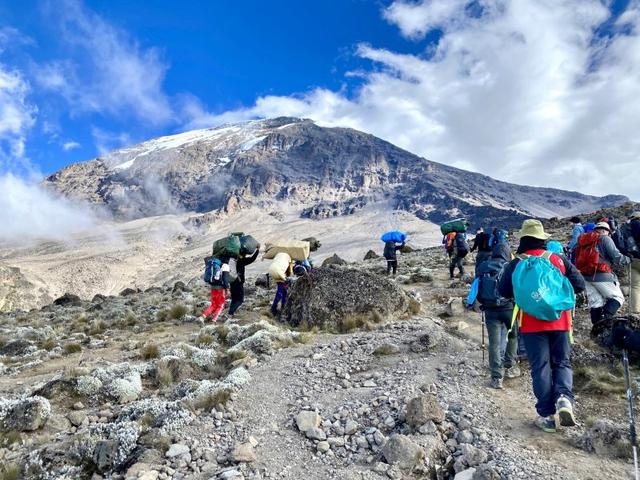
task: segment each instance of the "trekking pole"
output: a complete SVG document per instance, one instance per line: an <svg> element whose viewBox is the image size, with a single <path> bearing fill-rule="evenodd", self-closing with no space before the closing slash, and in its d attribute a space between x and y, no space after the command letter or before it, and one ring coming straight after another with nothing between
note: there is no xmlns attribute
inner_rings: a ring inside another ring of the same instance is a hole
<svg viewBox="0 0 640 480"><path fill-rule="evenodd" d="M627 350L623 348L623 359L624 373L626 385L626 392L628 408L630 439L633 451L634 469L635 479L640 480L638 469L637 446L637 440L633 409L633 403L631 386L630 382L629 363Z"/></svg>
<svg viewBox="0 0 640 480"><path fill-rule="evenodd" d="M623 360L624 374L626 386L626 392L628 408L630 439L633 451L635 480L640 480L638 468L637 447L637 438L636 431L633 408L633 401L630 380L630 376L628 354L625 347L623 350ZM631 265L629 264L627 268L629 287L629 295L627 311L628 311L628 320L630 319L631 311Z"/></svg>
<svg viewBox="0 0 640 480"><path fill-rule="evenodd" d="M481 325L482 329L481 338L482 360L482 364L484 367L485 359L485 313L486 312L482 311L482 320Z"/></svg>

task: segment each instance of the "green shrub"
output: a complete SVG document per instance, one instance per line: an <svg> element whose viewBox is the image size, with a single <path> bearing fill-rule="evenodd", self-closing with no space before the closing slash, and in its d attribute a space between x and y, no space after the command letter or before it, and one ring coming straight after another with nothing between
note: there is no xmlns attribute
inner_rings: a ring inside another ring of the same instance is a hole
<svg viewBox="0 0 640 480"><path fill-rule="evenodd" d="M18 480L20 477L20 470L18 466L14 464L9 464L0 468L0 480Z"/></svg>
<svg viewBox="0 0 640 480"><path fill-rule="evenodd" d="M140 355L144 360L148 360L158 358L160 353L159 348L156 344L150 343L146 343L148 344L144 344L140 350Z"/></svg>
<svg viewBox="0 0 640 480"><path fill-rule="evenodd" d="M56 344L55 340L51 338L47 338L47 339L41 342L40 344L40 348L44 350L49 351L53 350L54 347L55 349Z"/></svg>
<svg viewBox="0 0 640 480"><path fill-rule="evenodd" d="M69 343L71 344L66 344L63 349L64 349L65 353L70 354L77 353L82 351L82 347L80 344L76 343Z"/></svg>
<svg viewBox="0 0 640 480"><path fill-rule="evenodd" d="M188 311L187 307L181 304L175 304L169 311L169 318L174 320L178 320L185 316L188 312Z"/></svg>

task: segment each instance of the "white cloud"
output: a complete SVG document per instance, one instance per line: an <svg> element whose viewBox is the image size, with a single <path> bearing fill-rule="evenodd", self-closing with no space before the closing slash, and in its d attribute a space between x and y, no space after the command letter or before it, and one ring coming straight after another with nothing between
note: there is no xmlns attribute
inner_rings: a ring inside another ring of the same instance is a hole
<svg viewBox="0 0 640 480"><path fill-rule="evenodd" d="M97 148L100 155L104 155L115 149L132 144L133 143L131 137L125 132L120 132L120 133L108 131L94 126L91 130L92 137L93 137Z"/></svg>
<svg viewBox="0 0 640 480"><path fill-rule="evenodd" d="M53 61L39 67L36 77L40 87L60 93L67 100L72 113L94 112L118 116L131 116L153 125L162 125L174 120L170 99L162 88L167 68L158 49L142 47L123 30L112 25L96 14L83 6L79 0L65 0L49 3L47 14L51 16L53 24L60 27L60 41L69 51L69 59Z"/></svg>
<svg viewBox="0 0 640 480"><path fill-rule="evenodd" d="M94 225L95 218L89 209L80 206L66 199L53 195L35 183L28 182L12 175L8 174L0 177L0 223L2 227L0 231L0 241L6 241L40 239L66 239L69 234L88 228Z"/></svg>
<svg viewBox="0 0 640 480"><path fill-rule="evenodd" d="M435 26L443 33L438 45L419 55L403 54L362 44L356 54L375 65L365 73L363 85L353 95L317 88L301 95L260 97L253 106L216 115L194 109L194 127L250 118L289 115L313 118L322 124L348 126L369 132L435 161L475 170L509 181L577 190L595 194L623 193L640 199L640 188L635 180L640 142L637 127L640 110L640 2L633 1L615 26L616 30L610 38L597 38L593 32L609 18L610 13L600 0L479 0L475 9L466 8L468 2L436 0L417 3L395 2L383 12L384 17L398 26L402 34L413 40L424 37Z"/></svg>
<svg viewBox="0 0 640 480"><path fill-rule="evenodd" d="M27 133L34 124L37 108L28 102L27 97L29 85L20 72L11 70L0 64L0 172L13 166L16 160L23 157Z"/></svg>
<svg viewBox="0 0 640 480"><path fill-rule="evenodd" d="M81 147L81 144L75 141L70 141L63 143L62 147L64 151L70 151Z"/></svg>

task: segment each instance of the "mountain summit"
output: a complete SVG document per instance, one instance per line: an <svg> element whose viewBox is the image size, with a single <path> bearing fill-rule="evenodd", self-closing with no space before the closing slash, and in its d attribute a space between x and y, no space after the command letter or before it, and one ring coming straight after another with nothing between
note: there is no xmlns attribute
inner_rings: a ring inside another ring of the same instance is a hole
<svg viewBox="0 0 640 480"><path fill-rule="evenodd" d="M555 189L515 185L424 159L372 135L348 128L324 128L307 119L281 117L273 119L251 121L163 137L118 150L90 161L71 165L45 179L44 184L62 194L105 206L118 218L129 219L157 215L180 210L206 212L218 210L231 213L244 207L255 206L267 208L277 201L287 201L299 209L301 217L322 218L352 214L370 203L387 199L394 209L407 211L422 219L437 222L456 216L466 216L475 224L500 222L511 226L526 216L549 217L562 216L618 205L628 200L625 196L613 195L597 197Z"/></svg>

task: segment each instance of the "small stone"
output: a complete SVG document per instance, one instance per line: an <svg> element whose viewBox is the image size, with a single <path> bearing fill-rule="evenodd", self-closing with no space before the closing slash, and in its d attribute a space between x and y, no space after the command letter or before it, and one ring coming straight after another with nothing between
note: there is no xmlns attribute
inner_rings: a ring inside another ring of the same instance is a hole
<svg viewBox="0 0 640 480"><path fill-rule="evenodd" d="M460 447L464 460L469 467L474 467L486 462L488 458L487 453L480 449L472 445L468 444L462 444Z"/></svg>
<svg viewBox="0 0 640 480"><path fill-rule="evenodd" d="M190 450L188 446L183 444L172 444L164 455L168 458L173 458L182 456L190 453Z"/></svg>
<svg viewBox="0 0 640 480"><path fill-rule="evenodd" d="M85 407L83 403L82 402L78 402L74 404L73 407L74 410L83 410Z"/></svg>
<svg viewBox="0 0 640 480"><path fill-rule="evenodd" d="M408 404L405 419L406 423L412 427L417 428L425 424L430 421L437 423L442 423L445 418L445 413L435 397L429 393L412 398Z"/></svg>
<svg viewBox="0 0 640 480"><path fill-rule="evenodd" d="M312 427L305 432L306 437L312 440L318 440L323 441L327 439L327 437L325 433L322 429L316 427Z"/></svg>
<svg viewBox="0 0 640 480"><path fill-rule="evenodd" d="M417 464L421 462L425 455L424 451L421 447L408 437L400 434L393 434L385 444L382 450L383 455L387 462L398 467L403 470L412 470Z"/></svg>
<svg viewBox="0 0 640 480"><path fill-rule="evenodd" d="M358 430L359 426L358 423L352 420L347 420L347 421L344 428L344 433L347 435L351 435L355 434Z"/></svg>
<svg viewBox="0 0 640 480"><path fill-rule="evenodd" d="M77 427L81 426L86 421L88 421L87 415L85 413L78 411L71 411L67 416L68 420L72 423L71 424Z"/></svg>
<svg viewBox="0 0 640 480"><path fill-rule="evenodd" d="M312 428L318 428L321 422L321 417L316 412L308 411L302 411L297 415L295 420L298 428L302 432L306 432Z"/></svg>
<svg viewBox="0 0 640 480"><path fill-rule="evenodd" d="M320 441L317 445L317 450L322 453L324 453L330 450L330 446L329 442L325 441Z"/></svg>
<svg viewBox="0 0 640 480"><path fill-rule="evenodd" d="M471 431L467 430L463 430L459 432L458 431L457 439L460 444L468 444L473 443L474 436L473 435Z"/></svg>
<svg viewBox="0 0 640 480"><path fill-rule="evenodd" d="M232 457L235 462L253 462L257 461L257 457L255 453L254 448L252 444L248 442L240 444L235 447L232 453Z"/></svg>
<svg viewBox="0 0 640 480"><path fill-rule="evenodd" d="M327 440L330 446L333 447L342 447L345 445L345 441L343 437L329 437Z"/></svg>
<svg viewBox="0 0 640 480"><path fill-rule="evenodd" d="M375 382L371 380L365 380L367 381L363 382L363 387L368 388L374 388L377 386Z"/></svg>
<svg viewBox="0 0 640 480"><path fill-rule="evenodd" d="M476 469L474 468L470 468L460 472L455 475L454 480L473 480Z"/></svg>

